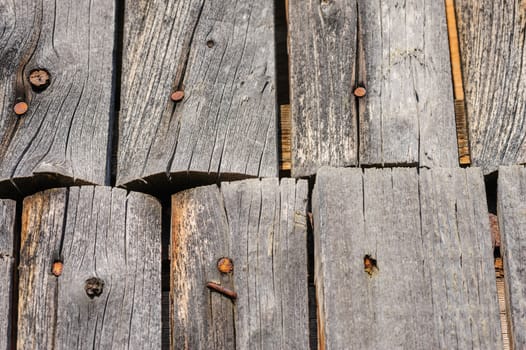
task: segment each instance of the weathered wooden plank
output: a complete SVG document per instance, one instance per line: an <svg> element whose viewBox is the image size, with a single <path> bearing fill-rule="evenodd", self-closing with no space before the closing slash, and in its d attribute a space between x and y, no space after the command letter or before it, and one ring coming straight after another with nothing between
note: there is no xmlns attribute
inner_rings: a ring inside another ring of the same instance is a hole
<svg viewBox="0 0 526 350"><path fill-rule="evenodd" d="M359 164L417 164L428 167L458 165L457 148L444 2L423 2L415 0L401 4L395 0L379 2L348 0L322 1L307 1L291 0L289 8L290 38L291 96L293 128L292 172L294 176L312 175L321 165L344 166ZM365 97L357 98L352 94L355 86L364 86L367 92Z"/></svg>
<svg viewBox="0 0 526 350"><path fill-rule="evenodd" d="M12 327L11 323L12 317L12 306L13 280L13 266L15 261L14 256L14 236L16 208L16 204L13 200L2 199L0 202L0 286L0 309L4 313L0 320L0 349L7 350L12 348L11 331Z"/></svg>
<svg viewBox="0 0 526 350"><path fill-rule="evenodd" d="M292 119L292 175L296 177L314 174L321 165L344 166L355 165L358 161L357 101L351 94L356 79L357 31L356 0L317 1L313 0L289 0L288 9L289 38L290 96Z"/></svg>
<svg viewBox="0 0 526 350"><path fill-rule="evenodd" d="M120 119L117 184L121 185L136 181L152 181L147 178L156 175L174 177L192 172L207 174L214 178L240 176L274 176L278 175L276 78L275 73L273 1L199 1L171 2L157 1L126 3L122 91L122 111ZM178 102L170 101L173 90L184 91L184 98Z"/></svg>
<svg viewBox="0 0 526 350"><path fill-rule="evenodd" d="M308 324L306 228L307 182L290 179L265 179L261 180L249 180L222 184L221 191L215 186L202 187L182 192L172 197L172 327L173 335L172 348L197 349L221 348L260 349L308 349ZM237 298L233 301L221 294L206 289L207 282L214 282L237 293ZM223 257L229 257L233 263L233 273L223 273L218 271L216 264Z"/></svg>
<svg viewBox="0 0 526 350"><path fill-rule="evenodd" d="M419 177L416 169L403 168L387 169L340 169L323 167L319 172L313 196L315 251L315 276L319 313L319 345L323 349L404 348L497 348L501 343L489 228L482 176L478 170L445 169L422 170Z"/></svg>
<svg viewBox="0 0 526 350"><path fill-rule="evenodd" d="M38 180L32 177L43 174L52 176L60 183L84 183L105 184L107 175L108 137L111 113L115 10L115 1L81 1L77 2L32 0L23 2L1 1L0 14L3 23L0 32L0 116L0 181L3 185L0 193L17 190L27 193L39 186ZM46 69L50 76L49 85L44 91L36 92L29 81L30 73L35 69ZM23 101L29 106L25 115L17 115L14 111L15 104Z"/></svg>
<svg viewBox="0 0 526 350"><path fill-rule="evenodd" d="M509 323L511 330L510 337L513 349L521 349L526 347L526 254L524 247L526 240L526 168L515 166L513 167L500 167L498 181L498 210L501 238L501 252L503 256L506 293L510 318Z"/></svg>
<svg viewBox="0 0 526 350"><path fill-rule="evenodd" d="M38 193L24 200L21 238L18 335L18 349L45 348L70 349L85 348L138 348L159 349L161 345L161 206L153 197L137 193L128 193L121 189L87 186L68 189L55 189ZM57 259L63 262L63 273L57 277L51 273L54 263ZM99 294L94 287L98 285L101 289Z"/></svg>
<svg viewBox="0 0 526 350"><path fill-rule="evenodd" d="M455 0L464 80L467 116L469 125L471 156L473 165L482 167L484 174L497 170L498 166L526 163L526 71L525 67L526 47L525 43L526 17L526 4L520 0L506 1L506 2Z"/></svg>

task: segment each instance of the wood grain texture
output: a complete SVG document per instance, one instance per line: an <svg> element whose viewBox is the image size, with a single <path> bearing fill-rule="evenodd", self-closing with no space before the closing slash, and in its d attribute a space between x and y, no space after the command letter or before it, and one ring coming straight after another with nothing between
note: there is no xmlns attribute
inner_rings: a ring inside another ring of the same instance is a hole
<svg viewBox="0 0 526 350"><path fill-rule="evenodd" d="M0 4L0 17L3 21L0 36L0 171L1 193L17 190L28 194L28 186L38 187L39 175L52 176L55 183L84 183L105 184L107 175L108 135L111 115L115 9L114 1L83 1L72 3L65 1L35 0L19 2L3 0ZM52 79L46 90L38 93L33 91L28 80L30 72L37 68L48 69ZM18 97L29 104L28 112L20 117L12 111Z"/></svg>
<svg viewBox="0 0 526 350"><path fill-rule="evenodd" d="M526 162L526 48L525 41L526 19L526 3L522 0L514 0L505 2L456 0L456 8L464 82L467 116L469 124L471 156L473 165L483 168L484 174L496 171L499 165L512 165Z"/></svg>
<svg viewBox="0 0 526 350"><path fill-rule="evenodd" d="M160 174L163 178L191 173L201 173L214 178L221 177L276 176L278 172L276 82L275 69L273 1L199 1L169 2L158 0L126 3L122 89L122 109L120 118L117 184L121 185L136 181L149 181L148 177ZM176 104L169 99L173 90L184 90L185 98Z"/></svg>
<svg viewBox="0 0 526 350"><path fill-rule="evenodd" d="M289 39L290 95L292 119L292 176L297 177L315 174L321 165L348 166L358 164L357 103L352 93L356 79L357 31L357 9L355 0L320 1L316 0L289 0L288 7Z"/></svg>
<svg viewBox="0 0 526 350"><path fill-rule="evenodd" d="M452 167L458 165L458 157L449 51L445 10L443 1L435 1L423 2L419 0L404 1L392 0L388 1L359 1L359 26L364 53L359 65L359 79L367 88L367 96L362 100L365 106L360 118L360 164L416 164L427 167Z"/></svg>
<svg viewBox="0 0 526 350"><path fill-rule="evenodd" d="M511 345L513 349L521 349L526 347L526 254L524 247L526 240L526 168L516 166L512 167L500 167L498 181L498 211L501 239L501 250L504 262L504 274L506 289L506 296L510 318L509 320Z"/></svg>
<svg viewBox="0 0 526 350"><path fill-rule="evenodd" d="M318 302L319 347L323 349L406 348L499 348L501 341L489 227L482 175L479 170L444 169L422 170L418 176L416 169L403 168L385 169L341 169L324 167L319 172L313 194L314 235L315 239L315 278ZM372 274L365 272L365 255L376 259L377 269L372 269Z"/></svg>
<svg viewBox="0 0 526 350"><path fill-rule="evenodd" d="M395 164L450 167L458 164L453 100L444 5L441 1L423 3L417 0L401 3L396 0L379 2L348 0L320 1L307 1L291 0L289 8L290 41L291 95L293 142L292 171L294 177L314 174L322 165L347 166L358 164L374 165ZM356 98L352 93L356 86L364 86L368 92L364 98Z"/></svg>
<svg viewBox="0 0 526 350"><path fill-rule="evenodd" d="M8 350L12 348L11 330L12 310L11 308L12 302L14 265L15 261L14 254L15 224L16 206L16 202L11 200L4 199L0 201L0 286L0 309L4 315L0 319L0 350Z"/></svg>
<svg viewBox="0 0 526 350"><path fill-rule="evenodd" d="M215 186L202 187L182 192L172 197L172 323L173 338L172 349L207 349L211 348L254 349L308 349L308 322L306 228L307 182L288 179L269 179L223 183L220 190ZM239 297L234 301L205 287L210 280L235 291ZM221 274L215 265L221 257L231 257L235 268L231 274Z"/></svg>
<svg viewBox="0 0 526 350"><path fill-rule="evenodd" d="M20 268L18 333L17 349L45 348L50 349L83 349L88 348L107 349L136 348L159 349L161 345L161 207L157 200L147 195L106 187L85 186L68 189L55 189L38 193L24 200L22 223L22 242ZM85 289L86 281L94 276L104 282L102 294L89 299ZM63 272L58 278L51 274L52 264L58 259L63 262Z"/></svg>

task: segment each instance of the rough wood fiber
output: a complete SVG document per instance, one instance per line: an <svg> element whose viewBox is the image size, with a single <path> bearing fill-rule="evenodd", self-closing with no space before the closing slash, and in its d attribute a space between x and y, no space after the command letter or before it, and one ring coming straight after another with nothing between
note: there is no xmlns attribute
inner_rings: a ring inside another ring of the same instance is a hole
<svg viewBox="0 0 526 350"><path fill-rule="evenodd" d="M456 7L467 113L469 125L471 155L473 165L482 167L484 174L496 171L499 165L512 165L526 162L526 35L526 1L516 0L502 2L486 1L455 0Z"/></svg>
<svg viewBox="0 0 526 350"><path fill-rule="evenodd" d="M273 1L185 1L169 2L156 0L126 3L122 89L122 109L120 121L117 184L125 184L135 181L149 181L148 176L157 175L167 176L191 172L210 174L213 178L233 176L274 176L278 175L277 132L277 109L275 85ZM184 90L185 98L176 104L169 99L173 90Z"/></svg>
<svg viewBox="0 0 526 350"><path fill-rule="evenodd" d="M12 315L11 304L13 288L12 284L13 278L13 265L15 261L13 253L14 244L13 243L15 231L14 230L16 210L16 204L13 200L0 200L0 286L0 309L4 315L0 319L0 350L6 350L11 349L11 323Z"/></svg>
<svg viewBox="0 0 526 350"><path fill-rule="evenodd" d="M511 340L513 349L522 349L526 347L526 255L524 248L526 241L526 168L516 166L514 167L500 167L498 181L498 210L501 238L501 250L504 262L504 275L506 283L506 294L510 316Z"/></svg>
<svg viewBox="0 0 526 350"><path fill-rule="evenodd" d="M410 1L403 4L395 0L379 2L348 0L318 1L291 0L289 8L290 41L291 94L293 141L292 171L294 176L312 175L321 165L346 166L357 164L416 164L429 167L458 165L456 135L444 5L441 1L432 2ZM364 85L368 93L362 98L356 98L353 94L354 87Z"/></svg>
<svg viewBox="0 0 526 350"><path fill-rule="evenodd" d="M361 169L340 169L323 167L319 172L313 195L315 250L315 276L319 313L319 340L321 349L462 348L499 348L501 342L489 228L482 176L479 171L466 170L422 170L420 180L416 169ZM376 259L377 267L370 276L364 269L364 258L367 254Z"/></svg>
<svg viewBox="0 0 526 350"><path fill-rule="evenodd" d="M235 348L240 349L308 349L308 324L306 228L307 182L284 178L280 184L277 179L267 179L223 183L221 191L215 186L201 187L177 194L172 197L172 324L173 337L172 348L183 349ZM205 287L210 280L236 292L239 297L234 301ZM235 268L231 274L221 274L215 265L219 259L226 256L232 259Z"/></svg>
<svg viewBox="0 0 526 350"><path fill-rule="evenodd" d="M357 34L357 23L356 0L321 1L317 0L289 0L288 9L289 38L290 96L292 119L292 176L297 177L315 174L321 165L348 166L357 164L358 141L357 128L357 104L352 92L356 79L355 67Z"/></svg>
<svg viewBox="0 0 526 350"><path fill-rule="evenodd" d="M114 1L84 0L76 2L40 0L22 1L4 1L0 2L0 17L2 21L0 36L0 182L4 184L0 193L17 190L28 193L28 185L38 186L38 175L48 175L63 183L86 183L105 184L107 172L108 134L111 112L115 10ZM46 68L51 76L51 82L47 89L39 93L32 90L27 77L34 68ZM12 111L18 97L24 100L30 105L27 114L19 116ZM14 185L7 189L10 182Z"/></svg>
<svg viewBox="0 0 526 350"><path fill-rule="evenodd" d="M38 193L24 200L22 223L22 241L20 269L18 336L18 349L76 349L94 348L101 349L125 348L136 349L159 349L161 345L161 243L161 206L153 197L137 193L128 193L121 189L86 186L67 189L55 189ZM104 283L102 294L89 299L85 290L85 281L92 277L100 278ZM63 260L63 272L58 278L51 274L52 264L57 259Z"/></svg>

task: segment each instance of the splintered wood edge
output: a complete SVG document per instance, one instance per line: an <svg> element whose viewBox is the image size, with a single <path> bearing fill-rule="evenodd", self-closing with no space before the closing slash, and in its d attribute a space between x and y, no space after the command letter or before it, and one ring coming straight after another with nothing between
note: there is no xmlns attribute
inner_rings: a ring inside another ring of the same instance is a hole
<svg viewBox="0 0 526 350"><path fill-rule="evenodd" d="M459 164L466 166L471 164L469 144L469 136L464 99L464 93L460 54L458 37L458 33L455 10L455 5L454 0L445 0L447 26L448 32L450 55L454 95L454 107L456 123Z"/></svg>
<svg viewBox="0 0 526 350"><path fill-rule="evenodd" d="M280 170L291 170L291 121L290 104L280 105L280 131L281 135L280 164Z"/></svg>

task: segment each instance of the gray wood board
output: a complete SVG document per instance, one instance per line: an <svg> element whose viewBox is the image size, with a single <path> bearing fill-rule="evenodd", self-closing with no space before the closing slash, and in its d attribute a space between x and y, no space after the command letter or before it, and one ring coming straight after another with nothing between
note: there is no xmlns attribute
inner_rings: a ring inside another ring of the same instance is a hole
<svg viewBox="0 0 526 350"><path fill-rule="evenodd" d="M6 185L13 184L11 191L18 190L29 193L27 186L36 182L33 176L48 175L63 183L82 183L105 184L107 175L108 147L108 137L111 113L115 12L115 1L90 1L84 0L74 3L33 0L29 1L10 1L2 0L0 4L0 17L3 23L0 37L0 183L4 183L0 192L7 192ZM51 82L47 89L39 93L32 90L28 80L30 72L37 68L47 69L51 76ZM13 110L17 96L25 99L29 106L27 113L21 116L16 115Z"/></svg>
<svg viewBox="0 0 526 350"><path fill-rule="evenodd" d="M222 184L221 190L216 186L201 187L179 193L172 197L172 312L172 348L183 349L235 348L240 349L308 349L308 312L306 230L307 182L302 180L296 183L294 179L274 179L248 180ZM234 302L220 294L207 289L206 284L211 281L219 283L224 287L235 291L238 296ZM230 257L234 265L233 273L221 274L215 265L221 257Z"/></svg>
<svg viewBox="0 0 526 350"><path fill-rule="evenodd" d="M10 200L4 199L0 201L0 286L0 310L2 310L4 316L0 317L0 350L8 350L12 348L11 330L12 310L12 299L13 285L12 287L14 268L13 270L15 260L14 255L15 223L16 207L16 202Z"/></svg>
<svg viewBox="0 0 526 350"><path fill-rule="evenodd" d="M526 162L526 47L525 43L526 17L526 6L524 1L515 0L505 2L458 0L455 3L457 18L466 104L466 111L468 120L472 165L482 167L484 174L496 171L499 165L512 165Z"/></svg>
<svg viewBox="0 0 526 350"><path fill-rule="evenodd" d="M18 338L17 348L22 349L44 348L49 349L111 349L116 348L145 349L160 349L161 342L161 207L157 200L147 195L106 187L85 186L68 189L55 189L38 193L25 199L23 208L20 263ZM100 278L104 283L101 295L90 298L86 293L85 282L92 277ZM63 260L63 272L58 278L51 273L53 262L58 259Z"/></svg>
<svg viewBox="0 0 526 350"><path fill-rule="evenodd" d="M118 167L117 184L121 185L136 181L149 181L148 176L197 173L213 176L278 176L276 77L275 69L273 1L206 1L168 2L156 0L147 2L126 2L122 83L122 103L119 127ZM177 104L169 99L174 90L184 90L185 98Z"/></svg>
<svg viewBox="0 0 526 350"><path fill-rule="evenodd" d="M419 176L416 169L405 168L383 169L340 169L323 167L319 172L313 195L313 209L315 248L315 281L317 290L320 343L322 349L459 348L497 348L502 347L487 209L485 202L483 179L479 169L447 169L421 170ZM367 254L376 259L378 268L370 276L364 269L364 258Z"/></svg>
<svg viewBox="0 0 526 350"><path fill-rule="evenodd" d="M289 11L292 126L292 173L295 177L315 174L320 165L347 166L358 164L416 164L428 167L451 167L458 165L455 121L444 4L440 2L409 1L402 5L394 0L379 2L349 0L315 1L290 0ZM367 89L366 96L358 99L353 95L354 87L363 85Z"/></svg>
<svg viewBox="0 0 526 350"><path fill-rule="evenodd" d="M526 252L524 248L526 244L526 168L515 166L513 167L500 167L498 179L498 211L501 239L501 251L503 255L506 292L511 332L512 349L526 349Z"/></svg>

